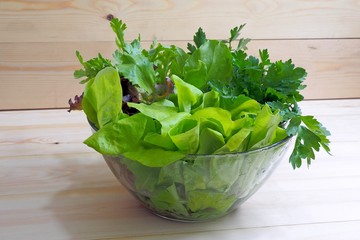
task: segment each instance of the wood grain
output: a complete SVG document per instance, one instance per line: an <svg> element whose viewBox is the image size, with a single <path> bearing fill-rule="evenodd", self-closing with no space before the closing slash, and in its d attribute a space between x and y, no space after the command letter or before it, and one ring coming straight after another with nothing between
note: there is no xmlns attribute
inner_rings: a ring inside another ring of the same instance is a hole
<svg viewBox="0 0 360 240"><path fill-rule="evenodd" d="M82 88L72 76L73 71L79 67L74 54L75 50L80 50L86 58L94 57L99 51L109 58L115 48L114 37L106 18L109 14L124 20L128 25L126 39L131 40L140 33L146 46L156 37L160 42L173 43L185 47L199 26L203 27L209 38L223 39L229 37L229 29L243 23L247 23L242 36L254 39L250 46L250 52L256 54L258 48L269 48L272 59L286 59L291 57L297 65L305 67L308 71L307 88L303 93L307 99L360 98L360 71L358 67L360 63L360 5L358 0L330 1L318 0L314 1L300 0L289 1L283 0L261 0L257 1L237 0L212 1L208 0L196 1L155 0L143 1L123 0L119 1L107 0L63 0L57 1L1 0L0 5L0 109L22 109L61 108L66 107L69 98L82 92Z"/></svg>
<svg viewBox="0 0 360 240"><path fill-rule="evenodd" d="M96 56L99 51L105 56L110 58L112 53L117 48L113 42L81 42L77 43L14 43L0 44L0 56L10 56L5 59L0 59L0 109L39 108L60 108L67 107L67 100L82 92L83 88L73 77L73 70L81 68L75 56L75 50L80 50L86 59ZM255 40L249 44L249 53L258 56L258 49L268 48L272 60L286 60L291 57L296 66L304 67L308 72L306 83L308 87L302 92L307 99L346 98L360 98L360 68L357 68L360 64L360 39L336 40ZM183 41L170 42L165 40L164 44L175 44L185 48L187 42ZM148 46L150 42L145 42L144 47Z"/></svg>
<svg viewBox="0 0 360 240"><path fill-rule="evenodd" d="M360 143L360 130L358 122L360 115L360 100L324 100L320 101L306 101L301 104L304 114L314 114L332 133L332 156L322 153L318 154L310 169L304 168L293 171L286 158L264 186L235 212L219 220L204 223L190 224L171 222L152 215L143 208L116 180L100 155L81 143L91 133L82 112L73 112L69 114L63 110L13 111L0 111L0 239L136 239L141 240L164 239L238 239L242 237L248 239L291 239L330 240L347 239L354 240L358 238L358 230L360 226L360 179L357 149Z"/></svg>
<svg viewBox="0 0 360 240"><path fill-rule="evenodd" d="M250 1L246 0L200 1L185 0L180 2L175 0L145 1L132 1L128 0L118 1L45 1L37 2L21 0L14 1L9 0L1 2L0 15L0 42L29 42L100 41L105 41L113 36L106 18L109 13L127 22L129 29L127 36L131 39L136 38L139 32L144 40L152 40L155 36L160 40L190 40L199 26L203 27L211 38L227 38L229 29L241 24L248 23L244 33L252 39L309 38L360 38L359 14L360 6L357 0L333 1L326 1L322 0L312 1L297 0L293 1L279 0L268 0Z"/></svg>

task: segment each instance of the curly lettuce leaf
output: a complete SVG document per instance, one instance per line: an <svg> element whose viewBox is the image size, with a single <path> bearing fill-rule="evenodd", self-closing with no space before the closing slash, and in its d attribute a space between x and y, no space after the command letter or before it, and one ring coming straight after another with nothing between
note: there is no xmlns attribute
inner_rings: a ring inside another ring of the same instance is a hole
<svg viewBox="0 0 360 240"><path fill-rule="evenodd" d="M120 53L119 51L116 51L114 55L115 61L116 61L115 65L119 72L134 85L138 87L149 94L153 93L155 90L155 85L156 81L155 72L153 68L153 64L140 52L137 54Z"/></svg>

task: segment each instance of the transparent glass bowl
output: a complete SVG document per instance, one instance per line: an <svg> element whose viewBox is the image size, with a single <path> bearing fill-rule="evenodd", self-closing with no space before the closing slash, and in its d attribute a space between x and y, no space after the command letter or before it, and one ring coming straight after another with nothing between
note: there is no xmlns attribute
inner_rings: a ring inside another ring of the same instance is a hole
<svg viewBox="0 0 360 240"><path fill-rule="evenodd" d="M229 213L245 201L258 190L275 169L286 152L290 142L290 137L285 139L270 146L247 152L216 155L189 155L169 165L162 167L147 167L136 161L131 160L121 156L116 157L104 156L106 162L121 184L147 208L153 213L164 218L179 221L205 221L221 217Z"/></svg>

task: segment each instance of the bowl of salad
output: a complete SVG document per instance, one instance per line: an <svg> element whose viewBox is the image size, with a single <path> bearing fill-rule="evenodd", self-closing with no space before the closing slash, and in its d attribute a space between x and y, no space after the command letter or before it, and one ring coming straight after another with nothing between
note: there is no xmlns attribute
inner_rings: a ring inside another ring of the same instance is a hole
<svg viewBox="0 0 360 240"><path fill-rule="evenodd" d="M126 23L114 17L109 24L116 35L117 49L110 60L100 55L85 62L80 53L75 53L83 67L73 73L76 78L80 78L85 90L81 95L69 100L70 110L83 110L94 133L84 143L99 152L121 184L147 208L158 216L179 221L204 221L224 216L236 208L258 190L274 170L291 146L292 150L289 161L293 168L300 167L305 160L308 166L321 148L329 152L329 131L312 116L303 116L297 102L304 100L300 92L304 88L305 70L294 65L291 60L271 62L267 50L259 50L259 58L248 55L246 45L250 39L239 38L243 25L230 29L230 37L225 40L208 39L201 28L194 34L194 43L189 43L186 50L174 45L167 46L154 41L148 49L142 48L140 36L129 43L125 41Z"/></svg>

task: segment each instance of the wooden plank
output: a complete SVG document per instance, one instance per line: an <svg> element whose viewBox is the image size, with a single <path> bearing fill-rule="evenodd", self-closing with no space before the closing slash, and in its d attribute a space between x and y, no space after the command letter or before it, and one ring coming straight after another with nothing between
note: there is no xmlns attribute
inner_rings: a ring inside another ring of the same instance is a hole
<svg viewBox="0 0 360 240"><path fill-rule="evenodd" d="M300 0L290 1L282 0L278 1L272 0L248 1L244 0L204 1L195 1L187 0L179 2L174 0L150 1L64 1L45 1L37 2L21 0L16 1L6 0L0 3L0 42L34 42L105 41L113 36L105 16L111 14L126 21L129 27L127 37L134 38L140 33L143 39L152 40L156 35L159 40L190 40L198 27L203 27L210 37L227 38L229 34L229 29L237 25L248 23L244 33L249 37L255 39L310 38L360 38L360 14L359 16L360 6L356 1L349 0L341 1L306 1Z"/></svg>
<svg viewBox="0 0 360 240"><path fill-rule="evenodd" d="M222 239L225 235L227 240L250 239L261 239L284 240L282 239L301 240L305 239L312 240L336 240L340 239L357 240L358 236L353 233L354 229L360 229L360 221L353 221L351 222L340 222L330 223L326 222L322 223L305 225L287 225L271 227L269 226L261 228L255 228L237 229L217 231L197 232L178 234L169 234L133 237L129 238L122 238L120 239L137 240L156 240L177 239L181 239L204 240L204 239L213 240Z"/></svg>
<svg viewBox="0 0 360 240"><path fill-rule="evenodd" d="M305 101L302 105L303 111L309 114L319 112L325 125L330 129L340 128L334 135L333 147L336 151L331 159L326 159L321 155L309 169L304 168L293 171L285 159L264 186L236 211L226 217L215 221L193 224L185 224L168 221L154 216L147 211L115 180L100 155L95 152L75 150L87 134L88 129L81 112L73 112L70 116L63 110L29 111L0 111L0 208L0 239L21 239L25 238L40 239L156 239L236 239L242 238L301 239L357 239L360 220L360 180L357 147L359 143L360 129L356 121L359 117L360 100L330 100L328 101ZM61 141L49 150L49 143L57 139ZM46 139L37 142L38 146L34 146L32 139ZM343 126L339 127L338 122L342 122Z"/></svg>
<svg viewBox="0 0 360 240"><path fill-rule="evenodd" d="M75 51L79 49L86 59L96 56L99 51L106 57L110 58L112 53L117 48L113 42L81 42L77 43L0 43L0 109L54 108L67 107L67 100L77 94L81 94L83 87L73 77L73 71L80 67L75 56ZM272 60L282 59L286 60L291 57L294 63L307 69L309 75L305 83L309 86L302 92L307 99L342 98L360 98L360 68L357 68L360 64L360 39L336 40L254 40L249 45L249 54L258 55L258 49L268 48ZM187 42L183 41L170 42L165 40L164 44L175 44L185 48ZM145 42L144 47L148 46L150 42Z"/></svg>

